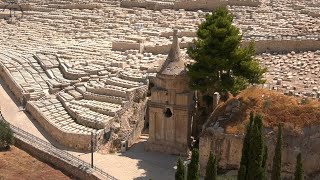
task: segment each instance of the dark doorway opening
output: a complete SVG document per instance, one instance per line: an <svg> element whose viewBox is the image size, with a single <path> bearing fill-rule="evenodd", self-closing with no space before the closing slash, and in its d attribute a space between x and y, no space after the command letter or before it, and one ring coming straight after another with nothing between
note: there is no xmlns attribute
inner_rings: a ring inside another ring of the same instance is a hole
<svg viewBox="0 0 320 180"><path fill-rule="evenodd" d="M169 109L171 108L167 108L165 112L165 116L168 118L172 117L173 114L171 110Z"/></svg>

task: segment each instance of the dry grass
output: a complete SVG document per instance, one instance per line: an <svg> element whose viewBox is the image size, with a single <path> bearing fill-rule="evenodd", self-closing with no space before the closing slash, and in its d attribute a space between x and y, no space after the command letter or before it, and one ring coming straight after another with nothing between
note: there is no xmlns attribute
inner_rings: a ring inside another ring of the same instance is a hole
<svg viewBox="0 0 320 180"><path fill-rule="evenodd" d="M68 176L64 175L61 171L57 170L46 164L38 160L31 156L27 153L15 147L11 147L10 151L0 152L0 180L18 180L16 179L23 180L65 180L70 179Z"/></svg>
<svg viewBox="0 0 320 180"><path fill-rule="evenodd" d="M221 106L220 113L226 106L228 104L235 100L236 98L240 100L242 105L240 111L237 115L237 117L227 122L224 126L227 133L243 133L248 122L250 112L260 113L264 118L264 126L273 128L277 126L279 122L284 124L285 128L289 128L295 131L300 131L302 127L310 126L311 125L320 124L320 102L311 100L305 104L301 104L301 99L284 95L276 92L260 88L252 87L240 93L237 97L231 98L223 105Z"/></svg>

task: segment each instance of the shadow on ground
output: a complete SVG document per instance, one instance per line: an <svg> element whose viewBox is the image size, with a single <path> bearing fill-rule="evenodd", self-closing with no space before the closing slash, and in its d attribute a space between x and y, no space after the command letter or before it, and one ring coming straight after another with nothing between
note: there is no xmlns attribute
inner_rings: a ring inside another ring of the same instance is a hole
<svg viewBox="0 0 320 180"><path fill-rule="evenodd" d="M145 140L139 142L135 144L127 151L121 154L120 156L124 156L129 158L138 160L138 168L144 171L145 171L143 176L142 177L134 178L136 180L150 180L148 179L157 180L173 180L175 171L174 166L176 166L176 162L178 158L178 156L170 155L162 153L154 152L148 152L144 150L144 148Z"/></svg>

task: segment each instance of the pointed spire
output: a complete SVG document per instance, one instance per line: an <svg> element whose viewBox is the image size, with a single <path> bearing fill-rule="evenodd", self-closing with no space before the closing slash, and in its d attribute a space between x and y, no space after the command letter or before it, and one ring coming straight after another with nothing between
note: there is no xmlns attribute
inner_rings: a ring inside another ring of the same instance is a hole
<svg viewBox="0 0 320 180"><path fill-rule="evenodd" d="M180 61L181 56L180 53L180 49L178 39L178 30L176 29L174 29L173 34L173 40L170 51L167 58L169 60L172 62L175 61Z"/></svg>
<svg viewBox="0 0 320 180"><path fill-rule="evenodd" d="M173 34L173 41L168 55L165 61L162 65L160 70L159 73L170 74L178 74L182 72L182 69L183 71L185 67L184 62L181 56L179 44L178 39L178 30L174 29Z"/></svg>

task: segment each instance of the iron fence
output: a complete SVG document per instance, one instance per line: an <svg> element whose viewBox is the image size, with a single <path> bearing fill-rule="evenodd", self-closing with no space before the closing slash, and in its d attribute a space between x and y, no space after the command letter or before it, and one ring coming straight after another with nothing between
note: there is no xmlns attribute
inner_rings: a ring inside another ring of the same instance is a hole
<svg viewBox="0 0 320 180"><path fill-rule="evenodd" d="M10 127L14 133L15 137L26 142L35 147L52 155L61 159L75 166L88 173L91 173L95 171L110 180L118 180L118 179L112 176L101 169L95 166L94 165L92 169L90 164L78 158L63 150L61 150L55 147L51 144L15 126L9 123ZM0 118L5 121L4 117Z"/></svg>

